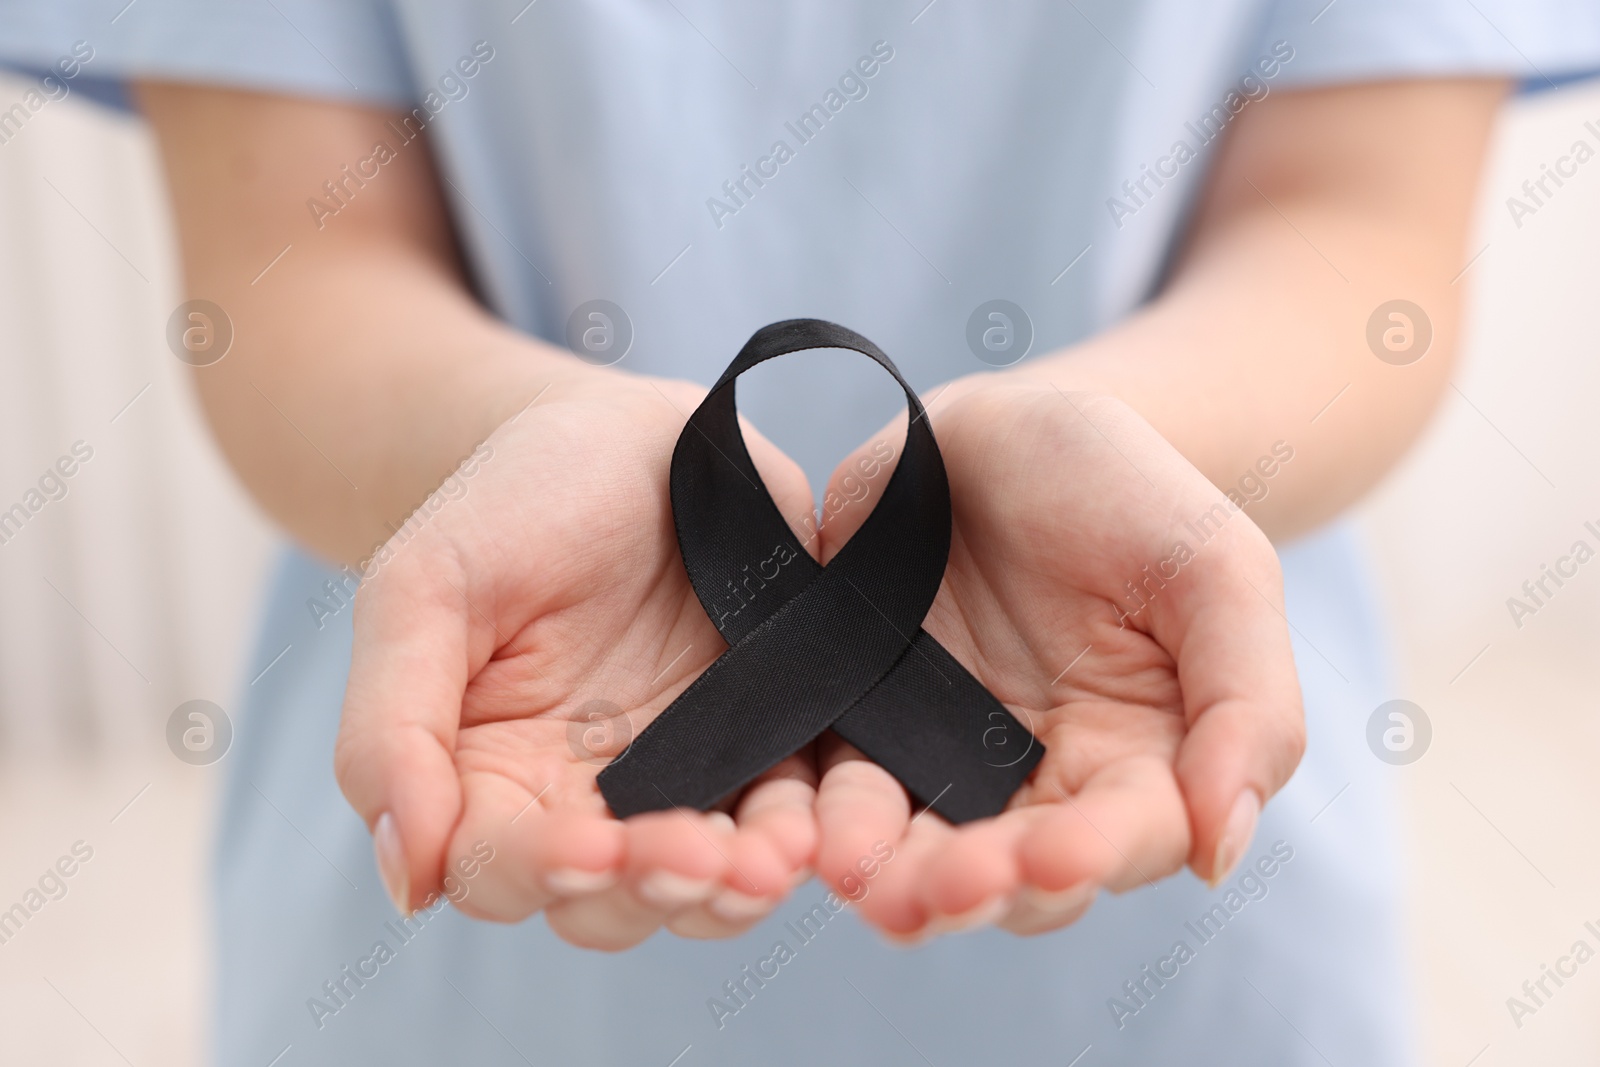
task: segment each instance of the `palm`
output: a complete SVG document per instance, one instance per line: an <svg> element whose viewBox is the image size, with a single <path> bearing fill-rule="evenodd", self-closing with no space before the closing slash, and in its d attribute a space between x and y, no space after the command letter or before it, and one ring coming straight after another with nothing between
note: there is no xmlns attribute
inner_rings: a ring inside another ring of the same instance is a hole
<svg viewBox="0 0 1600 1067"><path fill-rule="evenodd" d="M1041 928L1072 916L1017 904L1019 890L1084 885L1122 889L1174 871L1191 853L1191 829L1179 767L1184 738L1195 719L1216 704L1208 665L1193 660L1208 650L1190 625L1209 613L1266 607L1276 594L1275 560L1256 527L1224 506L1204 526L1204 545L1190 528L1221 496L1143 421L1122 406L1067 395L1046 384L961 386L932 416L950 478L954 516L950 565L924 626L1047 746L1046 756L1000 817L954 830L935 816L906 823L904 791L842 744L824 757L829 770L818 801L824 832L819 870L836 877L876 836L900 837L900 854L862 910L891 933L911 933L942 917L1007 918L1017 930ZM824 556L834 553L853 529L840 523L824 531ZM982 754L986 762L1019 757L1022 752L996 748ZM877 811L874 820L845 819L846 807Z"/></svg>
<svg viewBox="0 0 1600 1067"><path fill-rule="evenodd" d="M489 841L504 859L474 885L463 909L485 917L516 920L543 906L557 930L577 942L615 948L639 939L664 921L688 934L723 934L740 925L697 906L725 888L762 901L781 895L812 851L809 754L791 759L743 792L735 824L725 815L656 815L620 822L610 815L595 783L598 772L726 647L692 590L678 553L667 492L667 469L675 439L700 390L604 373L578 387L556 387L490 438L493 452L460 499L446 504L365 589L340 762L358 759L371 738L351 711L377 702L363 691L362 648L404 649L412 643L432 659L454 663L455 721L435 733L454 770L427 801L454 819L443 855L466 855L476 841ZM809 507L810 490L795 466L750 433L752 455L784 512L797 515ZM648 899L664 870L670 899Z"/></svg>
<svg viewBox="0 0 1600 1067"><path fill-rule="evenodd" d="M604 814L605 805L594 782L599 770L722 650L722 642L695 598L678 557L665 492L664 462L672 447L674 413L663 398L644 396L646 422L635 419L630 438L622 441L583 424L590 411L533 410L525 433L513 428L502 448L531 468L497 484L507 499L484 499L479 506L492 516L481 531L494 547L468 542L459 555L472 563L461 598L478 642L494 650L471 675L464 692L456 756L471 805L481 789L485 803L498 792L525 805L537 795L541 810ZM536 489L542 471L582 468L582 482L559 476ZM628 453L650 454L648 463L633 462Z"/></svg>

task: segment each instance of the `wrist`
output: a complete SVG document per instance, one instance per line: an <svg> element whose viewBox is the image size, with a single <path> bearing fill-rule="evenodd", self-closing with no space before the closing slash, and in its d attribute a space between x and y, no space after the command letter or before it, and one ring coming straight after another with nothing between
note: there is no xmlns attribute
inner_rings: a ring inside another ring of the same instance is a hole
<svg viewBox="0 0 1600 1067"><path fill-rule="evenodd" d="M1070 397L1081 395L1115 395L1106 380L1082 367L1072 356L1064 354L1045 358L1002 370L982 371L954 379L928 392L921 398L936 422L940 413L955 408L976 395L1005 391L1021 393L1040 391L1065 394Z"/></svg>
<svg viewBox="0 0 1600 1067"><path fill-rule="evenodd" d="M546 403L603 372L550 345L494 324L485 336L461 341L447 360L430 368L392 395L382 433L376 436L371 492L360 492L359 536L351 546L367 552L375 538L380 545L399 526L503 425L540 403Z"/></svg>

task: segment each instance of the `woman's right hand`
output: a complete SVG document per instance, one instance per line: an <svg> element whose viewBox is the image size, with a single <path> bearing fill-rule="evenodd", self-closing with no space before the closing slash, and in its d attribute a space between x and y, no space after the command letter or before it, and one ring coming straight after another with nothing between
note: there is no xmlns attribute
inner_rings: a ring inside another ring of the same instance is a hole
<svg viewBox="0 0 1600 1067"><path fill-rule="evenodd" d="M476 917L514 923L542 909L558 935L580 946L621 950L664 926L685 936L732 936L766 915L809 870L815 847L815 767L809 746L745 788L728 813L669 810L618 821L595 785L597 773L727 647L690 586L674 535L667 474L675 440L704 391L697 386L588 368L559 380L489 438L464 493L435 495L375 558L376 571L356 596L354 649L336 755L337 777L346 796L374 832L380 870L400 910L416 908L484 841L494 848L457 906ZM810 516L812 493L798 466L746 426L752 458L784 515Z"/></svg>
<svg viewBox="0 0 1600 1067"><path fill-rule="evenodd" d="M807 754L788 761L745 791L730 816L668 813L619 822L608 814L594 779L615 750L585 748L617 726L636 734L725 647L690 588L675 541L667 490L671 449L702 390L594 367L508 327L481 306L456 259L460 243L427 142L402 149L330 219L307 214L305 195L402 125L408 113L361 104L149 81L138 86L140 104L158 134L184 247L186 285L227 311L234 340L224 359L196 370L196 385L220 444L257 501L301 542L329 559L354 560L483 437L486 455L461 497L405 524L356 598L354 651L335 763L342 789L376 835L384 876L403 911L419 905L483 841L496 850L457 905L473 915L513 922L543 908L559 934L579 944L623 948L665 924L684 934L731 934L776 902L811 859L813 771ZM750 451L785 514L810 514L811 494L796 466L750 432ZM609 720L572 722L600 710Z"/></svg>

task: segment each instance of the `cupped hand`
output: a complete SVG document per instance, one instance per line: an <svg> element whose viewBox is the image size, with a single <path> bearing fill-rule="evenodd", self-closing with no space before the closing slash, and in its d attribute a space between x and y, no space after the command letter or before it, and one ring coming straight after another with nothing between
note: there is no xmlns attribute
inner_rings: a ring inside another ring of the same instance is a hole
<svg viewBox="0 0 1600 1067"><path fill-rule="evenodd" d="M335 760L340 787L374 832L380 868L399 908L409 911L443 888L468 915L513 922L543 909L553 930L574 944L615 950L639 942L663 924L685 936L728 936L749 927L781 900L814 859L816 770L810 749L788 759L745 789L723 812L666 811L619 821L611 815L596 785L597 773L727 647L691 589L676 543L668 491L668 467L676 438L704 391L691 385L589 368L559 379L487 440L471 470L460 469L386 546L356 598L353 654ZM801 469L746 426L751 456L784 515L810 516L812 495Z"/></svg>
<svg viewBox="0 0 1600 1067"><path fill-rule="evenodd" d="M1302 707L1283 608L1279 565L1268 539L1139 415L1112 397L1062 391L1052 383L998 374L957 381L936 399L930 415L949 473L954 519L949 567L924 626L1047 746L1046 756L1001 815L954 828L934 813L919 813L894 778L830 734L819 747L819 875L842 890L853 889L865 918L893 937L910 940L993 921L1017 933L1041 933L1077 919L1100 888L1121 892L1176 872L1186 863L1202 878L1218 882L1248 846L1260 807L1290 776L1305 746ZM845 507L822 531L823 559L832 558L870 509ZM860 487L852 476L870 445L840 464L830 491ZM888 863L862 863L880 840L895 849ZM973 753L991 764L1005 751ZM874 874L862 896L864 870Z"/></svg>

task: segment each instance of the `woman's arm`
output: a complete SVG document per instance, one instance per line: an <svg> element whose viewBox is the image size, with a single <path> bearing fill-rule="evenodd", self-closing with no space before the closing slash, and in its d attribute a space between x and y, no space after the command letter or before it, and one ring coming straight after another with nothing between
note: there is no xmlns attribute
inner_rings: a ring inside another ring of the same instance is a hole
<svg viewBox="0 0 1600 1067"><path fill-rule="evenodd" d="M183 243L189 293L224 306L237 327L233 352L197 372L202 400L222 447L257 498L300 539L335 559L362 560L481 441L487 446L467 492L431 503L426 517L386 544L363 573L335 769L342 791L374 833L379 871L402 913L429 901L451 870L479 869L483 847L493 850L458 907L476 917L516 922L541 909L558 935L581 945L625 948L665 925L687 936L726 936L746 929L781 900L814 853L813 768L808 752L784 761L744 789L733 811L613 818L594 782L599 769L718 656L723 642L691 589L676 546L666 486L671 448L703 389L587 365L568 352L516 334L477 305L461 280L439 187L423 144L404 145L319 228L306 204L383 141L399 146L383 111L198 87L144 85L140 95L162 144ZM806 515L813 497L800 468L748 429L750 453L784 515Z"/></svg>
<svg viewBox="0 0 1600 1067"><path fill-rule="evenodd" d="M164 160L181 241L188 295L214 300L232 317L236 338L226 359L196 372L200 397L213 431L235 469L267 510L305 543L337 561L362 560L482 440L555 378L594 373L570 354L519 334L493 319L469 294L454 252L452 232L425 139L404 145L387 122L403 113L215 88L146 83L138 87L139 104L155 129ZM341 169L368 158L381 140L397 154L358 188ZM347 181L348 205L317 223L307 201L330 202L323 184Z"/></svg>
<svg viewBox="0 0 1600 1067"><path fill-rule="evenodd" d="M1337 514L1377 480L1419 432L1450 374L1463 247L1486 138L1503 88L1497 82L1386 83L1275 95L1241 115L1206 190L1186 250L1167 289L1131 320L1056 355L960 380L934 398L930 411L950 478L955 517L950 566L925 627L1027 723L1046 746L1044 759L1008 813L954 829L931 817L915 823L902 787L842 744L820 749L818 874L840 886L863 841L891 841L900 857L860 910L864 918L897 936L917 937L991 918L1020 933L1037 933L1075 920L1099 889L1131 889L1187 865L1215 885L1244 857L1261 807L1293 774L1306 739L1276 555L1255 523L1233 520L1216 489L1233 490L1264 456L1272 477L1255 476L1249 514L1272 535L1290 536ZM1407 367L1384 362L1366 345L1367 320L1379 305L1401 297L1424 307L1436 332L1427 355ZM868 508L851 508L823 530L824 558L839 550ZM867 446L834 473L835 492ZM1287 465L1273 445L1294 449Z"/></svg>
<svg viewBox="0 0 1600 1067"><path fill-rule="evenodd" d="M1017 373L1051 378L1064 389L1108 393L1128 402L1218 487L1228 491L1282 440L1295 455L1266 482L1269 494L1247 510L1276 539L1307 530L1347 508L1377 481L1421 431L1448 380L1456 348L1465 248L1484 152L1505 85L1497 80L1395 82L1276 94L1242 113L1207 186L1188 245L1169 286L1148 308L1125 323L1061 354L1022 365ZM1422 307L1433 324L1432 347L1414 364L1399 367L1378 359L1366 342L1368 319L1380 304L1407 299Z"/></svg>

